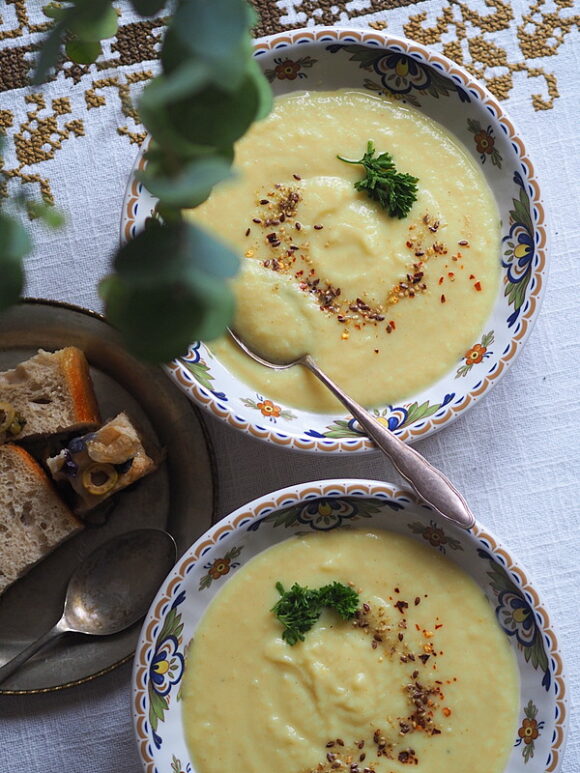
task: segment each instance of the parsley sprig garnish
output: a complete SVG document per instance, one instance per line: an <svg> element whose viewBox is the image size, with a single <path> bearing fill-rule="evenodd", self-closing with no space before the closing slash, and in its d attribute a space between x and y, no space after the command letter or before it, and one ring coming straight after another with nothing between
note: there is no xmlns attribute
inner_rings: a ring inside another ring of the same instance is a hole
<svg viewBox="0 0 580 773"><path fill-rule="evenodd" d="M375 148L374 143L371 139L367 145L367 151L360 160L352 160L337 156L339 160L349 164L362 165L365 171L365 177L354 184L355 189L367 192L368 196L379 203L393 217L404 218L409 212L416 198L418 178L397 171L391 155L387 152L383 152L375 158Z"/></svg>
<svg viewBox="0 0 580 773"><path fill-rule="evenodd" d="M359 595L354 589L342 583L336 581L317 589L312 589L295 584L286 592L281 582L276 583L276 587L281 597L271 610L284 627L282 638L291 646L305 639L304 634L310 630L317 621L325 607L334 609L342 619L347 620L353 617L355 612L358 607Z"/></svg>

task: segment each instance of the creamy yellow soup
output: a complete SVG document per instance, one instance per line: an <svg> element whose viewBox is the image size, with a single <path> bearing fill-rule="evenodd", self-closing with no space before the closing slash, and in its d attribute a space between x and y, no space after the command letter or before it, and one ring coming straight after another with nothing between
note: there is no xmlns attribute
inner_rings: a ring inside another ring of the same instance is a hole
<svg viewBox="0 0 580 773"><path fill-rule="evenodd" d="M236 770L240 773L331 773L337 769L385 773L414 769L430 773L502 773L513 742L519 706L519 681L515 657L481 589L465 573L440 554L411 539L385 531L339 530L329 533L295 537L264 551L239 570L226 584L209 606L189 647L183 684L183 724L196 773ZM335 613L326 611L302 641L291 647L281 636L283 628L271 610L279 597L275 585L280 580L287 589L295 582L316 589L336 580L353 586L360 594L360 610L352 621L342 621Z"/></svg>
<svg viewBox="0 0 580 773"><path fill-rule="evenodd" d="M241 273L235 281L237 304L235 327L257 351L276 361L285 361L309 351L327 373L361 403L370 406L406 398L429 386L450 370L481 333L498 291L500 227L497 206L481 171L460 143L440 125L412 108L363 91L343 90L332 92L306 92L278 98L271 116L254 126L236 147L237 180L218 186L208 201L190 215L220 234L243 258ZM210 346L220 360L258 393L301 408L323 412L337 410L336 399L301 367L275 373L249 360L227 339ZM360 160L370 139L378 152L390 152L398 170L419 178L417 199L407 217L395 219L353 184L364 176L363 168L342 163L336 155Z"/></svg>

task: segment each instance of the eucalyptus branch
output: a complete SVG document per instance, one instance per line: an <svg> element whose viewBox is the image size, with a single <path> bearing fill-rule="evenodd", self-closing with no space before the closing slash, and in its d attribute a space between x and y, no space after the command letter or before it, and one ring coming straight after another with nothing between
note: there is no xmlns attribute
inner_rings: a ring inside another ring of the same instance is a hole
<svg viewBox="0 0 580 773"><path fill-rule="evenodd" d="M211 234L187 221L183 211L203 203L216 183L230 177L235 143L255 121L269 113L272 99L270 87L253 57L250 29L256 18L244 0L130 0L134 9L142 15L154 15L169 5L172 11L161 50L162 71L145 89L138 106L140 116L150 135L146 169L140 173L140 180L159 201L157 218L148 218L146 232L119 249L113 260L113 272L99 284L109 320L119 328L129 349L142 358L160 362L183 353L192 340L219 336L231 319L234 303L228 280L237 270L238 260L234 253ZM43 10L55 22L45 39L37 63L35 81L44 80L59 60L64 45L67 58L86 65L101 55L101 41L116 34L117 16L110 0L69 0L50 4ZM11 265L13 280L0 293L0 310L16 300L22 288L21 259L27 253L26 232L18 222L3 215L0 219L0 271ZM2 238L10 230L11 242Z"/></svg>

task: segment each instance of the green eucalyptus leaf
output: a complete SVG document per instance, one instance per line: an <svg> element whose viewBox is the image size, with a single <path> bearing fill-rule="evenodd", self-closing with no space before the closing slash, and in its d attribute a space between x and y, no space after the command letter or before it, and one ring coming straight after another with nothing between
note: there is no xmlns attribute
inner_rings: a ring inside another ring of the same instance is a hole
<svg viewBox="0 0 580 773"><path fill-rule="evenodd" d="M144 104L146 108L155 109L197 92L209 82L211 77L211 70L206 64L195 59L190 61L186 61L169 75L159 76L149 83L142 93L140 107Z"/></svg>
<svg viewBox="0 0 580 773"><path fill-rule="evenodd" d="M80 64L90 64L94 62L102 52L102 48L100 43L96 41L83 41L75 38L66 42L65 47L66 54L71 61Z"/></svg>
<svg viewBox="0 0 580 773"><path fill-rule="evenodd" d="M195 57L211 64L214 71L214 77L223 88L235 89L242 79L249 50L249 27L250 17L245 0L182 0L178 4L162 48L161 59L165 71L169 72L178 67L181 62Z"/></svg>
<svg viewBox="0 0 580 773"><path fill-rule="evenodd" d="M261 68L255 59L251 58L248 63L248 72L250 76L254 81L259 97L259 103L256 115L254 120L262 120L271 112L273 104L273 93L269 82L263 73Z"/></svg>
<svg viewBox="0 0 580 773"><path fill-rule="evenodd" d="M0 212L0 311L17 301L22 292L24 285L24 274L22 264L22 259L31 250L31 242L28 234L21 223Z"/></svg>
<svg viewBox="0 0 580 773"><path fill-rule="evenodd" d="M177 175L170 177L152 173L149 167L137 174L137 178L144 183L145 187L155 196L165 203L178 207L196 207L208 197L214 185L223 180L233 176L229 164L219 157L206 157L191 162L184 166Z"/></svg>
<svg viewBox="0 0 580 773"><path fill-rule="evenodd" d="M146 234L142 232L120 249L115 258L114 266L119 276L137 284L150 284L158 278L162 281L183 281L187 276L190 269L199 269L213 276L225 279L234 276L238 268L238 258L232 250L203 229L189 222L183 221L170 225L165 225Z"/></svg>
<svg viewBox="0 0 580 773"><path fill-rule="evenodd" d="M225 91L214 86L207 87L189 99L181 100L173 105L169 117L174 128L191 143L199 145L210 145L219 147L231 145L245 133L259 111L261 99L256 80L247 73L239 87L235 92Z"/></svg>
<svg viewBox="0 0 580 773"><path fill-rule="evenodd" d="M158 363L165 362L186 353L188 347L193 341L214 338L224 331L233 317L233 299L231 291L224 282L211 281L200 274L194 287L183 288L178 285L159 284L144 288L135 288L116 276L109 278L103 288L106 298L107 319L120 330L126 346L134 355L146 361Z"/></svg>
<svg viewBox="0 0 580 773"><path fill-rule="evenodd" d="M136 12L143 16L151 16L156 14L164 8L167 3L167 0L131 0L131 4Z"/></svg>
<svg viewBox="0 0 580 773"><path fill-rule="evenodd" d="M237 258L233 252L204 231L189 223L182 222L153 228L141 233L118 251L114 264L116 273L101 284L101 293L105 296L108 319L119 328L129 349L139 357L152 361L164 361L184 353L188 345L199 338L213 338L220 334L231 320L234 306L232 290L226 281L237 269Z"/></svg>
<svg viewBox="0 0 580 773"><path fill-rule="evenodd" d="M67 25L69 30L83 42L98 41L112 37L116 34L118 27L118 16L111 4L110 0L83 0L74 6L74 12L71 12Z"/></svg>
<svg viewBox="0 0 580 773"><path fill-rule="evenodd" d="M63 37L66 29L65 21L59 21L51 30L47 36L43 39L38 58L37 58L35 71L32 79L34 84L39 84L44 82L50 70L56 65L59 55Z"/></svg>
<svg viewBox="0 0 580 773"><path fill-rule="evenodd" d="M67 8L58 3L50 3L42 8L43 14L49 18L59 21L66 17L68 10Z"/></svg>
<svg viewBox="0 0 580 773"><path fill-rule="evenodd" d="M55 205L48 204L44 201L40 202L29 198L25 203L26 211L31 219L38 219L42 220L44 224L52 228L60 228L65 222L65 218L62 212L56 209Z"/></svg>

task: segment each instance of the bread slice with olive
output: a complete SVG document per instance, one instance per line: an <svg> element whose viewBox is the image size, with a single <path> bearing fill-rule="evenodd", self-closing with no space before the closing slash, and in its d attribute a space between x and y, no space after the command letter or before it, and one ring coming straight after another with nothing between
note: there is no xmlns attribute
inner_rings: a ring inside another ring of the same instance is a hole
<svg viewBox="0 0 580 773"><path fill-rule="evenodd" d="M48 477L40 466L23 448L10 444L2 444L0 448L0 594L60 544L83 528L82 522L77 519L56 493Z"/></svg>
<svg viewBox="0 0 580 773"><path fill-rule="evenodd" d="M86 431L99 425L101 420L87 361L83 352L72 345L55 352L39 350L37 354L8 371L0 372L0 443L76 431Z"/></svg>
<svg viewBox="0 0 580 773"><path fill-rule="evenodd" d="M121 413L94 432L72 439L66 448L57 455L47 459L47 465L55 482L68 484L74 490L76 502L73 510L80 514L87 512L115 493L129 486L155 469L157 465L146 452L139 434L125 413Z"/></svg>

